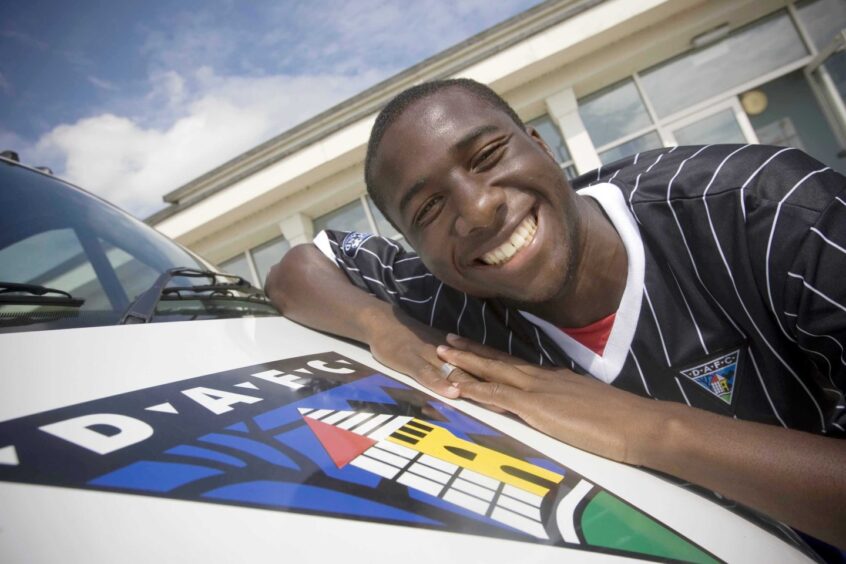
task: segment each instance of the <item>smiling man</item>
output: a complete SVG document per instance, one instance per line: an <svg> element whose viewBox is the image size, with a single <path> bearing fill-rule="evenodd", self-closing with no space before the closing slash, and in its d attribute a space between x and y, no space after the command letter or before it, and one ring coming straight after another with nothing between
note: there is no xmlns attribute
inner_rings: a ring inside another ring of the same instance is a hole
<svg viewBox="0 0 846 564"><path fill-rule="evenodd" d="M422 84L401 94L380 113L371 135L365 167L367 191L418 253L407 253L389 240L358 233L321 232L314 244L294 248L270 274L266 287L271 298L286 315L312 326L369 343L375 357L447 397L466 397L516 414L532 425L570 444L617 460L663 471L720 492L839 546L846 546L846 447L843 441L846 323L846 287L837 277L846 271L846 179L797 150L752 146L718 146L664 149L636 156L576 180L574 191L537 132L524 126L510 107L488 88L466 79Z"/></svg>

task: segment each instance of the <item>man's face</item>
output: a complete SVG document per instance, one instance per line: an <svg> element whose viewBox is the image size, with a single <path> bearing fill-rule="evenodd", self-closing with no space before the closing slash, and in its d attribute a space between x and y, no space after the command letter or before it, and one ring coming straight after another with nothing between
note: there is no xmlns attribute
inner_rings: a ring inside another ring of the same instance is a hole
<svg viewBox="0 0 846 564"><path fill-rule="evenodd" d="M559 167L536 132L523 130L504 112L463 89L450 87L414 103L387 129L374 162L374 180L385 195L386 213L398 226L433 274L449 285L478 297L501 297L521 303L535 303L550 300L562 292L573 271L579 244L579 221L576 198Z"/></svg>

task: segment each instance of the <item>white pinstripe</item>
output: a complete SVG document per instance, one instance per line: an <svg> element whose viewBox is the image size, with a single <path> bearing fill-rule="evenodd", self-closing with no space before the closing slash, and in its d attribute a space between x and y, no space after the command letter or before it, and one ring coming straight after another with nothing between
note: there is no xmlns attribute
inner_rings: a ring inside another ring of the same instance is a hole
<svg viewBox="0 0 846 564"><path fill-rule="evenodd" d="M413 257L409 257L402 259L401 259L394 261L394 264L398 264L404 262L414 260L419 260L419 256L411 256Z"/></svg>
<svg viewBox="0 0 846 564"><path fill-rule="evenodd" d="M705 207L706 214L713 238L722 261L739 303L750 323L757 333L763 342L771 352L795 379L805 391L817 410L820 417L822 432L824 433L826 429L825 420L822 410L814 397L803 381L793 369L778 353L770 342L768 341L748 310L742 298L738 289L732 273L717 236L706 197L708 187L703 194L703 203ZM713 177L708 186L713 182Z"/></svg>
<svg viewBox="0 0 846 564"><path fill-rule="evenodd" d="M431 277L434 276L430 273L425 273L425 274L414 276L403 278L395 279L394 281L398 283L401 282L406 282L412 280L419 279L427 277Z"/></svg>
<svg viewBox="0 0 846 564"><path fill-rule="evenodd" d="M813 227L809 230L815 233L820 237L828 244L836 249L842 253L846 254L846 248L842 247L829 239L821 232L815 227Z"/></svg>
<svg viewBox="0 0 846 564"><path fill-rule="evenodd" d="M433 299L433 296L430 296L424 300L416 300L402 296L398 296L400 300L419 304L427 303Z"/></svg>
<svg viewBox="0 0 846 564"><path fill-rule="evenodd" d="M441 282L435 294L430 317L429 326L433 326L433 322L437 303L437 301L443 286L443 282Z"/></svg>
<svg viewBox="0 0 846 564"><path fill-rule="evenodd" d="M371 255L375 258L382 268L394 271L392 265L386 265L382 262L380 257L372 251L363 247L359 247L359 250L367 253Z"/></svg>
<svg viewBox="0 0 846 564"><path fill-rule="evenodd" d="M741 187L739 194L743 218L745 223L746 218L746 214L744 194L745 189L750 182L755 178L760 171L776 157L780 154L786 151L792 150L792 148L784 148L775 153L757 168Z"/></svg>
<svg viewBox="0 0 846 564"><path fill-rule="evenodd" d="M842 200L840 197L836 197L834 198L842 204L842 205L846 206L846 201Z"/></svg>
<svg viewBox="0 0 846 564"><path fill-rule="evenodd" d="M629 351L634 361L639 374L645 389L647 396L653 397L645 379L645 377L640 366L639 362L636 357L632 348L630 348Z"/></svg>
<svg viewBox="0 0 846 564"><path fill-rule="evenodd" d="M543 355L545 355L550 362L550 363L555 364L548 353L543 346L541 340L537 326L533 326L534 330L539 347L542 352L540 365L544 364L543 363Z"/></svg>
<svg viewBox="0 0 846 564"><path fill-rule="evenodd" d="M772 244L777 223L782 206L787 199L809 178L817 173L825 171L828 167L815 171L809 173L796 183L778 203L776 208L768 240L765 262L765 272L767 292L771 310L773 313L779 328L788 340L792 342L796 342L794 338L785 330L776 311L772 295L770 269L770 258L772 250Z"/></svg>
<svg viewBox="0 0 846 564"><path fill-rule="evenodd" d="M692 406L686 394L683 389L678 377L674 377L674 379L683 398L685 402L688 406Z"/></svg>
<svg viewBox="0 0 846 564"><path fill-rule="evenodd" d="M844 353L844 346L834 337L830 335L824 334L815 334L808 331L798 326L798 323L795 328L801 332L813 337L821 338L825 337L833 341L841 350L840 359L841 364L846 365L846 361L843 357Z"/></svg>
<svg viewBox="0 0 846 564"><path fill-rule="evenodd" d="M634 155L633 163L632 163L633 165L637 164L640 152L639 154L639 152Z"/></svg>
<svg viewBox="0 0 846 564"><path fill-rule="evenodd" d="M800 275L792 272L787 272L788 276L798 279L802 280L804 286L828 302L842 310L846 313L846 306L839 303L832 299L822 292L811 285Z"/></svg>
<svg viewBox="0 0 846 564"><path fill-rule="evenodd" d="M638 223L641 223L633 207L632 201L634 195L638 188L641 175L644 174L649 173L654 166L658 164L664 155L664 153L660 153L657 158L643 173L639 173L636 178L634 187L632 191L629 195L629 206L630 210Z"/></svg>
<svg viewBox="0 0 846 564"><path fill-rule="evenodd" d="M766 398L778 421L786 428L788 427L777 410L771 398L767 388L764 382L753 353L752 352L751 348L747 347L747 351L753 364L753 367L760 382Z"/></svg>
<svg viewBox="0 0 846 564"><path fill-rule="evenodd" d="M713 295L704 283L698 269L680 223L670 200L670 195L672 184L675 179L680 173L686 162L695 157L710 146L710 145L701 148L695 153L683 161L674 175L668 184L667 195L667 204L671 212L680 234L681 238L689 257L694 272L700 284L720 310L724 316L735 329L740 334L745 338L744 333L725 310L722 305ZM709 186L713 182L714 178L713 176Z"/></svg>
<svg viewBox="0 0 846 564"><path fill-rule="evenodd" d="M468 298L466 293L463 293L464 297L464 302L456 323L456 334L461 335L460 329L461 321L465 311L467 304Z"/></svg>
<svg viewBox="0 0 846 564"><path fill-rule="evenodd" d="M695 319L692 311L684 294L675 274L671 268L669 273L671 273L690 316L692 322L696 330L699 339L704 351L706 355L710 353L706 345L698 324Z"/></svg>
<svg viewBox="0 0 846 564"><path fill-rule="evenodd" d="M665 357L668 367L671 366L671 363L660 326L658 322L656 314L647 289L646 284L644 284L644 294L647 300L648 305L657 329L659 337Z"/></svg>
<svg viewBox="0 0 846 564"><path fill-rule="evenodd" d="M383 287L386 292L390 294L397 294L397 291L391 290L387 288L385 284L381 281L377 279L363 275L362 274L362 278L366 280L377 284Z"/></svg>

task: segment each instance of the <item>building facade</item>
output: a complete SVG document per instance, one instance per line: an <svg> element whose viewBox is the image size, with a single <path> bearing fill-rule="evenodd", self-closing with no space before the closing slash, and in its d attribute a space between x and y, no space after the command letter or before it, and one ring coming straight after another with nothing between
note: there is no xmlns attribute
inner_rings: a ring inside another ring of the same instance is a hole
<svg viewBox="0 0 846 564"><path fill-rule="evenodd" d="M363 179L363 164L369 132L378 110L397 93L416 83L439 78L468 77L489 85L509 102L524 121L538 129L553 150L566 174L572 177L637 152L671 145L745 142L797 146L846 175L846 0L569 0L545 2L383 82L243 154L165 196L169 206L146 220L159 230L228 270L261 285L269 269L293 245L310 241L314 233L329 228L374 232L402 240L367 197Z"/></svg>

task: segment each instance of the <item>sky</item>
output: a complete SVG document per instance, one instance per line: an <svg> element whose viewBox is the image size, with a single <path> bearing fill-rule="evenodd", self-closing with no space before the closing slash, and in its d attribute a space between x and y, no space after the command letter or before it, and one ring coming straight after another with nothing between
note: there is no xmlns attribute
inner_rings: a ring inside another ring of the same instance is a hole
<svg viewBox="0 0 846 564"><path fill-rule="evenodd" d="M0 150L15 149L25 164L49 166L58 175L109 200L143 219L164 206L162 196L241 153L410 66L537 4L538 0L330 0L299 1L223 0L74 1L4 0L0 22Z"/></svg>

